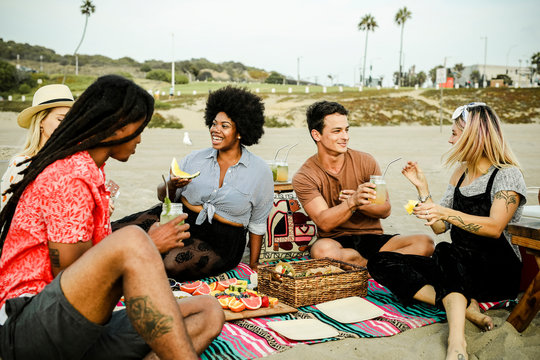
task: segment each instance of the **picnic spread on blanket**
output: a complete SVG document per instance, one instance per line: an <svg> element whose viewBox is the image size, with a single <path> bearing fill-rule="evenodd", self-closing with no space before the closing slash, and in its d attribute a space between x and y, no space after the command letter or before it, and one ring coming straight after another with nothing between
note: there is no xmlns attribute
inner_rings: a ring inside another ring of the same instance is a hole
<svg viewBox="0 0 540 360"><path fill-rule="evenodd" d="M372 279L365 279L365 295L351 296L350 294L339 296L332 300L295 307L283 303L279 295L274 306L260 307L255 310L244 309L237 312L225 310L227 320L220 334L201 355L201 359L225 358L230 359L253 359L284 351L299 344L312 344L349 338L368 338L392 336L407 330L446 321L446 313L435 307L419 302L411 306L403 306L389 290ZM234 299L247 299L238 294L249 293L264 296L259 286L259 290L251 290L255 272L246 263L241 263L235 268L220 275L195 282L171 283L173 290L188 296L194 296L178 289L187 289L195 293L196 288L211 284L239 283L241 285L230 289L247 290L242 292L231 290L218 290L214 294L225 293L238 296ZM307 264L321 265L308 257L300 257L291 259L271 262L264 266L275 269L277 264ZM481 310L505 307L515 304L515 299L496 302L480 303ZM327 278L340 275L330 274L313 275ZM290 280L285 270L281 277ZM118 309L125 305L120 303Z"/></svg>

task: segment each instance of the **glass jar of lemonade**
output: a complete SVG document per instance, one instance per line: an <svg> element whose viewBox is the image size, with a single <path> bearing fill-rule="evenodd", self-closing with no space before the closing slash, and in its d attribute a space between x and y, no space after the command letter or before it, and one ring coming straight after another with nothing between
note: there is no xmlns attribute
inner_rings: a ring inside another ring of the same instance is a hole
<svg viewBox="0 0 540 360"><path fill-rule="evenodd" d="M164 203L162 207L162 211L160 217L160 224L164 224L172 220L183 213L183 204L181 203ZM184 224L183 220L180 224Z"/></svg>
<svg viewBox="0 0 540 360"><path fill-rule="evenodd" d="M276 165L276 181L281 182L287 182L288 180L288 163L283 161L277 161L275 167Z"/></svg>
<svg viewBox="0 0 540 360"><path fill-rule="evenodd" d="M376 199L370 199L371 203L378 204L383 204L386 202L387 198L387 192L385 179L380 175L371 175L370 178L370 182L376 185L377 186L373 189L376 191Z"/></svg>

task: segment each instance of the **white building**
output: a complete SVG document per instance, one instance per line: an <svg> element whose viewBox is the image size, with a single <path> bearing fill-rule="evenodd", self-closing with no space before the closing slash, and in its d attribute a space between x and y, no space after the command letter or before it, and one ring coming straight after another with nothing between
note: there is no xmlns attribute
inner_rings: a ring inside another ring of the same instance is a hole
<svg viewBox="0 0 540 360"><path fill-rule="evenodd" d="M527 87L531 86L531 68L523 66L524 67L495 65L485 65L486 80L488 81L497 77L497 75L508 75L512 79L513 85L517 84L521 87ZM460 78L456 80L460 86L465 86L468 81L472 81L470 78L472 72L476 70L480 73L480 81L482 81L482 76L484 73L484 65L476 64L476 65L465 66Z"/></svg>

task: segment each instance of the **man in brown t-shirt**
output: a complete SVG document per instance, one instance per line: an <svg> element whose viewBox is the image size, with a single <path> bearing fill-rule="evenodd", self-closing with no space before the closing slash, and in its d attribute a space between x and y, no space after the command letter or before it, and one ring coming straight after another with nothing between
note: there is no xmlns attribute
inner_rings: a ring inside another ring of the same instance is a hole
<svg viewBox="0 0 540 360"><path fill-rule="evenodd" d="M370 154L354 150L348 148L349 136L348 111L341 105L335 102L320 101L311 105L307 111L307 122L311 135L317 146L317 153L308 159L294 176L292 181L293 187L306 212L318 227L318 239L311 248L311 257L316 258L327 257L364 266L372 254L381 251L389 251L427 256L431 255L434 248L432 238L422 234L406 236L384 234L379 219L389 217L391 209L388 199L382 204L373 204L370 200L376 198L375 185L369 182L371 175L380 175L381 171L375 159Z"/></svg>

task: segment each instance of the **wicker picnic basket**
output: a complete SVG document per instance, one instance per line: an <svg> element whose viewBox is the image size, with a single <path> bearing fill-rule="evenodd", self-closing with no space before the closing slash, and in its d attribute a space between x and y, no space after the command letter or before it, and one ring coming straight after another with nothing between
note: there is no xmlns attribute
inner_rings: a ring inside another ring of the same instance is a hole
<svg viewBox="0 0 540 360"><path fill-rule="evenodd" d="M341 268L344 272L303 277L295 277L284 274L278 274L275 270L275 265L268 265L260 266L258 272L258 291L269 296L276 297L285 304L295 307L311 305L346 297L355 296L365 297L367 293L367 287L368 273L367 268L327 258L322 259L316 259L292 262L286 263L291 265L297 274L304 272L310 269L332 265Z"/></svg>

